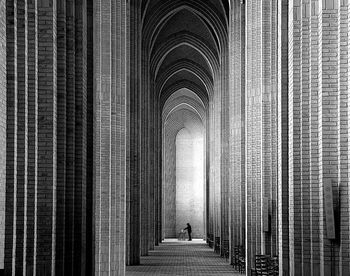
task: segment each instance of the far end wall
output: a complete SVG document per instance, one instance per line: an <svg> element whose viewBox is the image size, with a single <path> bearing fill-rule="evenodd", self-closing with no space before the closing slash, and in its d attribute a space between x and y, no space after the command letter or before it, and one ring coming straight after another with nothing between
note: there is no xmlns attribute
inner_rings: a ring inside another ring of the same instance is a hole
<svg viewBox="0 0 350 276"><path fill-rule="evenodd" d="M177 233L186 226L187 223L190 223L192 227L192 234L193 238L204 238L204 204L203 191L204 187L203 164L203 137L193 137L187 129L183 129L179 131L176 140L176 229Z"/></svg>

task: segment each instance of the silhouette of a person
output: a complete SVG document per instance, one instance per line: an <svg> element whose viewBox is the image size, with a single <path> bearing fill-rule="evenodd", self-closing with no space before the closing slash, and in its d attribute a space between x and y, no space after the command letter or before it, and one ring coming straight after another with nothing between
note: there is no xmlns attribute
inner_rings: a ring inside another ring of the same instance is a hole
<svg viewBox="0 0 350 276"><path fill-rule="evenodd" d="M188 240L191 241L192 239L191 235L192 231L191 225L188 223L187 222L187 227L183 229L186 230L187 230L189 238Z"/></svg>

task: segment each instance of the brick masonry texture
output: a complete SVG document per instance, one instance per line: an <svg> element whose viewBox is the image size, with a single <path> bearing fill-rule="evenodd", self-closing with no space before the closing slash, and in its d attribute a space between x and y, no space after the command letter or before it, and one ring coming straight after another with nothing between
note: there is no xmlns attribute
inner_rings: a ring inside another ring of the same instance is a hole
<svg viewBox="0 0 350 276"><path fill-rule="evenodd" d="M0 269L4 269L4 256L5 234L5 215L6 193L6 127L6 1L2 0L0 3L0 111L0 147L1 151L0 158L0 178L1 176L0 183Z"/></svg>
<svg viewBox="0 0 350 276"><path fill-rule="evenodd" d="M253 267L255 254L263 254L276 255L278 250L277 227L277 144L277 78L276 74L277 58L277 30L276 26L277 18L277 2L251 1L246 3L246 15L245 20L246 37L245 58L246 65L245 86L246 142L245 170L246 188L246 239L247 267Z"/></svg>
<svg viewBox="0 0 350 276"><path fill-rule="evenodd" d="M175 237L189 215L177 211L200 205L192 210L194 231L207 238L219 238L222 244L228 242L231 262L235 247L244 246L247 272L250 276L256 254L278 255L280 275L350 275L349 192L349 89L350 81L349 58L350 2L346 0L230 0L133 0L129 1L95 0L0 0L0 275L124 275L126 265L138 265L159 251L169 252L164 246L157 247L165 236ZM184 128L202 136L204 152L203 171L195 177L204 178L200 196L186 186L186 196L181 196L176 184L195 170L176 157L190 153L192 147L177 148L176 136ZM330 238L329 210L324 190L330 184L332 189L336 238ZM204 245L190 249L186 245L183 252L194 250L204 251ZM173 262L178 260L174 244ZM181 175L181 165L189 174ZM226 252L222 245L219 254Z"/></svg>
<svg viewBox="0 0 350 276"><path fill-rule="evenodd" d="M15 2L7 1L6 16L0 18L6 20L6 32L12 40L6 39L6 68L7 76L6 93L8 98L7 105L7 136L5 149L8 162L6 177L6 214L4 218L7 225L5 229L5 256L3 257L5 274L62 274L86 275L86 248L93 240L86 241L85 233L86 229L86 152L93 150L86 147L87 130L86 125L87 93L87 67L86 63L87 43L87 15L82 12L86 10L86 2L76 2L77 10L74 34L70 36L73 40L78 39L78 43L72 44L66 43L66 7L63 2L47 1L31 1ZM71 133L71 129L66 127L71 118L66 117L66 106L73 100L66 95L74 91L73 107L78 139L68 140L65 133ZM67 149L67 141L71 141L74 145L73 157L75 161L69 167L75 176L72 181L66 179ZM66 79L67 65L65 52L75 53L75 59L70 59L75 77ZM70 204L67 198L74 201L74 205ZM69 244L64 237L70 237ZM72 245L71 249L67 248L67 244ZM77 84L78 88L73 90Z"/></svg>
<svg viewBox="0 0 350 276"><path fill-rule="evenodd" d="M94 6L95 11L94 24L94 62L96 70L94 72L94 108L95 112L94 123L94 160L94 203L93 217L94 221L94 274L105 275L109 272L118 275L124 274L125 254L125 200L126 196L125 175L119 173L125 170L125 163L116 161L125 159L125 114L126 92L125 88L126 74L125 63L126 29L126 6L125 1L117 2L101 2L95 1ZM113 28L109 28L111 21ZM118 43L116 37L120 39Z"/></svg>
<svg viewBox="0 0 350 276"><path fill-rule="evenodd" d="M289 130L288 103L288 82L289 78L288 73L288 43L289 45L288 32L288 0L280 1L278 7L278 21L280 22L278 28L278 82L278 106L278 178L278 213L279 255L279 270L281 275L288 275L289 265L289 218L288 214L289 210L289 187L288 183L289 179L289 161L288 156L289 152L288 137Z"/></svg>
<svg viewBox="0 0 350 276"><path fill-rule="evenodd" d="M233 248L236 246L241 246L245 244L245 160L245 88L245 51L244 47L245 43L245 13L244 6L237 1L235 1L231 11L231 19L234 23L231 29L231 39L230 43L232 46L230 50L230 100L230 138L231 144L230 152L231 156L230 177L232 181L229 194L231 195L229 209L231 222L230 225L230 237L231 251L230 253L233 260Z"/></svg>

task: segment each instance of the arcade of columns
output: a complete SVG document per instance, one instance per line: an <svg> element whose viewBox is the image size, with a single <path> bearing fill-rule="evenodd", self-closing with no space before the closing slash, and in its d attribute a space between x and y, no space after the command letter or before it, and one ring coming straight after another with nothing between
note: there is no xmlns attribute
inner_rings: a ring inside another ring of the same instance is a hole
<svg viewBox="0 0 350 276"><path fill-rule="evenodd" d="M247 268L253 267L256 254L278 255L280 275L350 275L350 193L349 189L350 59L350 2L346 0L48 0L0 0L0 271L6 274L109 275L125 275L125 265L140 264L140 256L146 255L163 240L165 226L162 219L175 196L166 192L176 185L175 138L180 130L190 126L194 134L203 133L205 154L205 236L229 240L231 257L235 246L244 246Z"/></svg>

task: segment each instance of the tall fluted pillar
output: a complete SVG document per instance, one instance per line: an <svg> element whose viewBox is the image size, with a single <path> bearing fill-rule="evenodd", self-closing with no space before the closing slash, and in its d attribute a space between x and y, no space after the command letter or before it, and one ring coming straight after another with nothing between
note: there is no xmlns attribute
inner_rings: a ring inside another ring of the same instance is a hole
<svg viewBox="0 0 350 276"><path fill-rule="evenodd" d="M288 101L289 97L288 92L289 81L288 74L288 17L289 13L288 6L288 0L283 0L278 2L278 63L277 73L278 81L278 162L278 236L279 246L278 250L279 262L279 271L280 275L289 275L289 193L289 184L288 186L289 175L288 171L289 165L289 151L288 138L289 124Z"/></svg>
<svg viewBox="0 0 350 276"><path fill-rule="evenodd" d="M55 263L56 219L56 195L57 173L56 169L57 137L56 121L57 115L57 67L57 34L56 1L41 1L37 3L38 11L37 19L38 25L38 124L37 128L38 142L37 185L36 196L36 240L37 244L36 249L36 266L34 262L34 273L54 273Z"/></svg>
<svg viewBox="0 0 350 276"><path fill-rule="evenodd" d="M128 5L126 1L95 1L94 6L94 64L95 68L94 75L94 160L94 229L94 272L98 275L109 273L116 275L124 275L125 267L125 204L126 186L125 173L126 165L125 160L126 94L127 67L128 63L126 49L128 44L127 21Z"/></svg>
<svg viewBox="0 0 350 276"><path fill-rule="evenodd" d="M5 214L6 192L6 0L1 0L0 3L0 111L0 167L0 270L4 269L4 256L5 234Z"/></svg>
<svg viewBox="0 0 350 276"><path fill-rule="evenodd" d="M230 145L230 197L229 201L230 223L230 235L231 261L233 261L234 251L234 247L243 246L245 242L245 160L245 71L245 5L238 1L234 1L231 9L230 42L230 102L230 129L231 129L229 141Z"/></svg>
<svg viewBox="0 0 350 276"><path fill-rule="evenodd" d="M127 265L134 265L140 263L141 244L141 193L140 163L141 157L140 137L141 125L141 105L144 104L140 102L140 65L141 61L140 42L141 42L139 33L140 31L140 8L139 1L131 0L128 17L130 25L130 42L128 46L130 55L130 72L127 102L128 108L128 118L127 127L128 131L127 136L128 136L127 169L128 176L127 177L127 232L126 237L127 241L127 252L126 261Z"/></svg>

